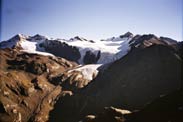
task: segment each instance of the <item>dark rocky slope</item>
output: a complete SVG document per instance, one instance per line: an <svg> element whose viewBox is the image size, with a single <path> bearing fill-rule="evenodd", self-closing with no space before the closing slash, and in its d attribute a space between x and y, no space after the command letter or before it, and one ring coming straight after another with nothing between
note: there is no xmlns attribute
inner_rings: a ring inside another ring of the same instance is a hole
<svg viewBox="0 0 183 122"><path fill-rule="evenodd" d="M142 110L131 113L128 113L128 111L111 107L107 108L105 108L102 112L97 114L98 115L89 115L84 118L81 122L182 122L183 120L183 116L182 118L183 112L183 91L178 90L162 97L160 97L155 100L151 103L145 106Z"/></svg>
<svg viewBox="0 0 183 122"><path fill-rule="evenodd" d="M160 96L163 96L177 90L181 88L181 66L182 60L174 49L168 46L161 45L152 45L145 48L135 48L124 57L110 65L105 71L99 74L99 76L86 87L79 92L72 96L67 96L58 100L55 106L55 109L51 112L50 117L51 115L50 121L57 121L72 122L80 120L83 117L87 115L102 111L104 107L108 106L112 106L131 110L135 110L143 108L144 106Z"/></svg>
<svg viewBox="0 0 183 122"><path fill-rule="evenodd" d="M44 43L40 43L40 45L39 46L44 48L46 52L48 52L55 55L56 56L58 56L66 59L69 60L77 62L80 58L81 56L78 48L71 46L66 43L55 40L45 40L45 42Z"/></svg>
<svg viewBox="0 0 183 122"><path fill-rule="evenodd" d="M183 116L182 118L183 112L183 91L178 90L171 93L162 97L158 98L151 103L147 105L143 109L138 112L135 112L130 115L127 116L126 119L129 120L125 122L182 122L183 120Z"/></svg>

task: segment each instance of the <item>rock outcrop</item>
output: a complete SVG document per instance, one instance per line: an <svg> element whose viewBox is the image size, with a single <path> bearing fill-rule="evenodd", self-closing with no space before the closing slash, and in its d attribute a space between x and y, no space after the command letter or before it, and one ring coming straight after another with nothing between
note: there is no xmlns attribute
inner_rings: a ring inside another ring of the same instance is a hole
<svg viewBox="0 0 183 122"><path fill-rule="evenodd" d="M46 52L48 52L55 55L56 56L58 56L66 59L69 60L77 62L80 58L81 56L79 51L78 48L71 46L66 43L55 40L46 40L46 41L40 44L40 46L44 48Z"/></svg>

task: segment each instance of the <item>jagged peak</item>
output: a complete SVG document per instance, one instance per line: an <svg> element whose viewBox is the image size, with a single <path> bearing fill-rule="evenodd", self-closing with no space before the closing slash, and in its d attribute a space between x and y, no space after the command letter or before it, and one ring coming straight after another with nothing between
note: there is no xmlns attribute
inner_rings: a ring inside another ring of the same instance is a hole
<svg viewBox="0 0 183 122"><path fill-rule="evenodd" d="M95 43L95 41L86 39L82 37L78 36L74 36L76 37L70 39L70 41L78 40L81 41L87 41L93 43Z"/></svg>
<svg viewBox="0 0 183 122"><path fill-rule="evenodd" d="M30 37L32 38L28 39L32 41L37 41L44 40L48 39L48 37L38 34L35 35Z"/></svg>
<svg viewBox="0 0 183 122"><path fill-rule="evenodd" d="M74 39L82 41L86 41L88 40L84 38L79 36L75 36L74 38L71 38L71 40Z"/></svg>
<svg viewBox="0 0 183 122"><path fill-rule="evenodd" d="M37 35L31 36L35 38L36 37L46 37L44 36L39 34L35 34Z"/></svg>
<svg viewBox="0 0 183 122"><path fill-rule="evenodd" d="M128 31L129 32L124 33L126 34L120 35L120 38L126 38L124 37L131 38L134 36L133 33L132 33Z"/></svg>
<svg viewBox="0 0 183 122"><path fill-rule="evenodd" d="M0 44L0 48L7 48L7 47L11 48L15 47L19 47L21 45L19 43L27 39L29 37L23 34L16 34L16 35L9 39L9 40L1 42Z"/></svg>
<svg viewBox="0 0 183 122"><path fill-rule="evenodd" d="M27 38L29 36L27 36L23 34L17 34L14 36L9 40L14 41L20 41Z"/></svg>
<svg viewBox="0 0 183 122"><path fill-rule="evenodd" d="M129 39L134 37L134 35L130 32L129 31L125 33L124 34L117 37L114 37L114 36L110 38L104 39L99 40L101 41L120 41L124 38L128 38Z"/></svg>

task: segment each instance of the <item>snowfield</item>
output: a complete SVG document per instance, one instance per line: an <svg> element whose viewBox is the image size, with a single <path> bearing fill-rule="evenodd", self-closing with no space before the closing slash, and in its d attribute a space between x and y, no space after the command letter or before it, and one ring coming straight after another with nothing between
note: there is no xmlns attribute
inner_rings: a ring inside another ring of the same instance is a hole
<svg viewBox="0 0 183 122"><path fill-rule="evenodd" d="M88 80L92 80L94 76L98 74L98 68L104 64L110 63L115 61L119 59L128 53L130 49L129 41L133 38L131 37L115 37L109 38L105 40L97 41L96 42L89 40L87 40L81 37L76 37L68 40L62 39L56 39L57 41L64 42L71 46L77 47L79 50L81 57L78 61L81 65L81 66L73 70L76 70L82 72L82 75ZM18 45L22 47L23 48L21 51L29 53L31 53L49 56L54 56L54 55L45 51L44 47L42 47L38 46L42 43L47 42L45 41L50 39L49 38L44 36L38 35L32 36L27 36L20 34L18 34L17 37L13 38L8 41L4 42L0 45L2 49L3 48L9 47L10 48ZM100 57L97 62L96 64L83 65L84 63L83 64L84 57L87 51L90 51L97 56L97 55L100 50ZM54 41L53 38L52 41ZM18 38L19 40L16 39Z"/></svg>
<svg viewBox="0 0 183 122"><path fill-rule="evenodd" d="M59 41L67 43L69 45L74 46L80 49L78 50L80 51L81 57L78 62L81 64L84 64L83 61L85 55L87 51L91 51L92 52L96 55L97 55L98 51L101 51L101 55L97 63L98 64L103 64L110 63L122 57L127 54L130 49L129 42L132 38L124 38L116 37L118 38L113 38L102 41L97 41L93 43L89 41L83 41L76 39L68 40L60 39Z"/></svg>

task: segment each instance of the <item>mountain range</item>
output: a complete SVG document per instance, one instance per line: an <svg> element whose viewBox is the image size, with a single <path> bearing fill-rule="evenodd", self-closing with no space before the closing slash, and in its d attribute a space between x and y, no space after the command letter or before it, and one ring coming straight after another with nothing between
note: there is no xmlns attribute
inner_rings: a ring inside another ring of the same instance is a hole
<svg viewBox="0 0 183 122"><path fill-rule="evenodd" d="M181 40L177 41L166 37L158 37L152 34L133 35L130 31L118 37L114 37L98 41L94 40L90 40L77 36L68 40L64 39L55 39L44 36L38 34L34 36L27 36L22 34L18 34L6 41L0 42L0 121L5 122L43 122L47 121L56 122L77 122L75 121L89 122L165 122L169 121L174 122L179 122L183 121L183 96L182 65L183 52L182 49L183 43Z"/></svg>

